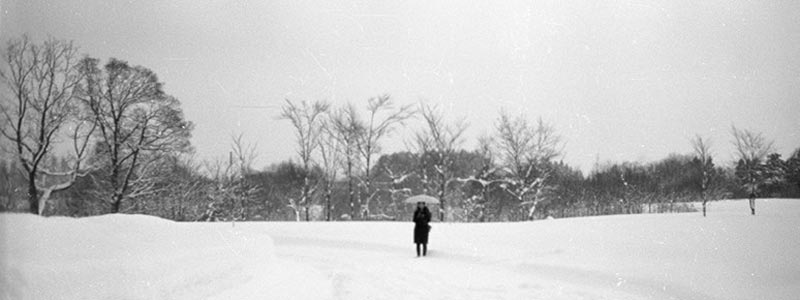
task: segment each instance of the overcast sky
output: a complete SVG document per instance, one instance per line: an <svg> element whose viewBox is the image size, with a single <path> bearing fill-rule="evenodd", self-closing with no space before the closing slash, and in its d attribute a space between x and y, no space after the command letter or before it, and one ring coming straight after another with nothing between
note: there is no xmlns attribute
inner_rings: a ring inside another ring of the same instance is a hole
<svg viewBox="0 0 800 300"><path fill-rule="evenodd" d="M718 161L731 161L730 125L761 132L775 140L779 152L787 157L800 143L800 1L559 1L212 1L0 0L0 36L4 42L25 33L39 41L46 36L74 40L84 53L105 60L114 57L153 69L164 83L166 91L180 100L187 118L197 124L192 141L200 158L225 157L230 147L230 135L240 133L259 148L258 168L294 157L294 135L289 122L275 119L284 100L327 100L338 106L349 101L362 108L369 97L387 93L402 104L431 103L445 109L452 120L463 116L470 124L464 148L475 148L477 136L491 133L500 109L551 122L566 141L564 161L588 172L596 161L655 161L673 153L690 153L689 139L698 134L711 138ZM385 143L389 152L399 150L420 122L413 122Z"/></svg>

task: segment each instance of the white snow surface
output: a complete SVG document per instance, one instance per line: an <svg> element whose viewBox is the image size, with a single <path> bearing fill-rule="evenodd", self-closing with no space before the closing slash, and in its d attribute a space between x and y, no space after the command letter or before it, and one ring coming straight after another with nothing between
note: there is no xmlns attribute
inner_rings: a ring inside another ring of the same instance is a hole
<svg viewBox="0 0 800 300"><path fill-rule="evenodd" d="M118 214L78 219L59 217L46 218L24 214L0 214L0 298L5 299L797 299L800 292L800 200L758 199L756 216L750 215L747 200L710 202L708 218L700 213L629 215L563 219L516 223L432 223L428 257L417 258L412 241L413 222L314 222L178 223L147 216Z"/></svg>

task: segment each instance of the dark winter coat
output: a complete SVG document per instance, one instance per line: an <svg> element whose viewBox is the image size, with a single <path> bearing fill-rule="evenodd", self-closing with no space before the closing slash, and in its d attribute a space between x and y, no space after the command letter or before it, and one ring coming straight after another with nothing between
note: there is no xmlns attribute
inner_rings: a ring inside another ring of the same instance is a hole
<svg viewBox="0 0 800 300"><path fill-rule="evenodd" d="M415 222L414 233L414 243L421 244L428 244L428 239L430 227L428 223L430 222L431 218L431 213L426 206L421 209L417 208L414 213L413 221Z"/></svg>

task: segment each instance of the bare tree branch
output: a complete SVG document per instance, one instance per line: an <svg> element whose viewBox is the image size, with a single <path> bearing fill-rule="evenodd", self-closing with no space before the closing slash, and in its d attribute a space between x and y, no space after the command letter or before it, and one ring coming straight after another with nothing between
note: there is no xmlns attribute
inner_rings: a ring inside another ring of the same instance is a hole
<svg viewBox="0 0 800 300"><path fill-rule="evenodd" d="M762 133L758 133L752 132L746 129L739 129L732 125L731 130L733 138L732 144L734 145L737 158L749 163L759 161L763 162L767 155L775 151L773 140L767 140Z"/></svg>
<svg viewBox="0 0 800 300"><path fill-rule="evenodd" d="M62 130L62 126L75 117L75 107L74 88L82 77L76 61L77 49L71 42L49 39L39 44L32 43L26 35L19 39L10 40L7 46L5 60L8 72L0 72L0 78L12 94L11 100L0 102L0 108L3 112L0 122L0 135L15 144L17 158L25 172L28 183L28 199L31 213L41 213L43 208L39 191L49 186L39 181L43 180L43 162L52 156L53 144L57 142L57 136ZM64 184L55 184L54 190L66 188ZM44 196L48 196L53 190L45 191Z"/></svg>

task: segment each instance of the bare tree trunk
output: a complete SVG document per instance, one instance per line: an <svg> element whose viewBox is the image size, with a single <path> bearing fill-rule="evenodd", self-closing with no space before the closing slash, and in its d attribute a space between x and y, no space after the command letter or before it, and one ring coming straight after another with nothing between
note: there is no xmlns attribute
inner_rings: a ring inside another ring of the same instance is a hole
<svg viewBox="0 0 800 300"><path fill-rule="evenodd" d="M446 203L445 196L445 191L447 182L445 181L446 179L443 173L440 172L440 187L439 191L440 209L440 221L444 222L445 220Z"/></svg>
<svg viewBox="0 0 800 300"><path fill-rule="evenodd" d="M361 212L362 210L362 219L367 219L370 213L370 208L369 206L372 199L372 185L370 177L371 157L367 156L366 164L365 181L365 186L367 197L366 201L362 205Z"/></svg>
<svg viewBox="0 0 800 300"><path fill-rule="evenodd" d="M350 212L350 219L355 218L355 198L353 182L353 176L352 172L353 166L352 159L349 155L346 159L347 159L347 170L348 192L348 196Z"/></svg>
<svg viewBox="0 0 800 300"><path fill-rule="evenodd" d="M29 212L35 214L39 214L38 191L35 185L35 176L36 172L34 170L33 172L29 172L28 177L29 182L28 189Z"/></svg>
<svg viewBox="0 0 800 300"><path fill-rule="evenodd" d="M496 221L502 221L502 217L503 205L504 204L502 199L501 197L498 201L498 206L496 216Z"/></svg>
<svg viewBox="0 0 800 300"><path fill-rule="evenodd" d="M530 221L534 220L534 215L536 207L538 201L535 199L534 199L529 210L528 215L528 221Z"/></svg>
<svg viewBox="0 0 800 300"><path fill-rule="evenodd" d="M702 202L703 210L703 216L706 217L706 212L707 202L704 198L703 200L703 204Z"/></svg>
<svg viewBox="0 0 800 300"><path fill-rule="evenodd" d="M307 173L304 177L303 193L302 198L302 202L304 207L305 215L305 220L306 222L310 221L309 212L309 204L310 206L309 199L309 184L308 175ZM306 166L305 169L308 170L308 166Z"/></svg>
<svg viewBox="0 0 800 300"><path fill-rule="evenodd" d="M486 209L486 205L489 203L488 192L488 188L487 186L483 186L483 190L482 192L484 197L483 200L484 203L481 207L480 217L479 218L480 222L484 222L486 217L485 213Z"/></svg>
<svg viewBox="0 0 800 300"><path fill-rule="evenodd" d="M706 216L707 198L704 191L701 192L702 202L703 216L706 217Z"/></svg>
<svg viewBox="0 0 800 300"><path fill-rule="evenodd" d="M350 211L350 215L351 219L355 218L355 209L356 211L355 203L355 199L352 175L348 175L348 188ZM350 171L351 167L351 164L348 164L348 172L352 172Z"/></svg>
<svg viewBox="0 0 800 300"><path fill-rule="evenodd" d="M39 209L37 213L40 215L43 215L47 205L47 203L53 190L52 189L48 189L44 191L43 191L39 199L38 203L38 207Z"/></svg>
<svg viewBox="0 0 800 300"><path fill-rule="evenodd" d="M355 204L356 202L356 212L353 216L354 219L363 219L362 217L362 213L364 204L363 197L363 183L359 182L360 183L356 183L355 195L356 199Z"/></svg>
<svg viewBox="0 0 800 300"><path fill-rule="evenodd" d="M115 193L112 197L113 201L112 202L112 213L118 213L120 210L122 199L123 198L121 194Z"/></svg>
<svg viewBox="0 0 800 300"><path fill-rule="evenodd" d="M110 179L111 189L114 191L112 195L112 213L118 213L119 211L121 199L121 195L119 195L119 184L118 180L119 172L119 168L117 150L119 146L116 142L114 148L112 149L111 164L111 175Z"/></svg>
<svg viewBox="0 0 800 300"><path fill-rule="evenodd" d="M331 189L331 185L332 184L328 183L326 185L326 194L325 199L326 197L327 213L326 220L330 222L331 220L331 213L332 215L331 208L332 210L331 203L331 193L332 193Z"/></svg>

